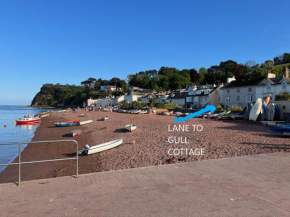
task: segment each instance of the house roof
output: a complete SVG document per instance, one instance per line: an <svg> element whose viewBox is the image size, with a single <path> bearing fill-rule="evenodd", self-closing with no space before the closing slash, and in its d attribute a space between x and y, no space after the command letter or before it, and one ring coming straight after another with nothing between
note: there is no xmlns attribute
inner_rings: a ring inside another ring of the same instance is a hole
<svg viewBox="0 0 290 217"><path fill-rule="evenodd" d="M259 78L244 79L240 79L232 81L221 88L223 89L239 87L248 86L255 86L261 84L261 82L266 78L262 77L257 77Z"/></svg>
<svg viewBox="0 0 290 217"><path fill-rule="evenodd" d="M274 85L281 84L283 80L286 80L289 85L290 83L290 78L278 77L273 78L257 77L259 78L243 79L235 80L227 84L223 87L221 87L225 89L228 88L232 88L248 86L259 86L266 85L269 80L273 86Z"/></svg>
<svg viewBox="0 0 290 217"><path fill-rule="evenodd" d="M175 95L173 96L170 95L168 98L169 99L183 99L184 97L184 100L187 95L187 92L183 92L181 93L177 92L173 94Z"/></svg>
<svg viewBox="0 0 290 217"><path fill-rule="evenodd" d="M290 78L285 78L281 77L283 78L279 77L281 78L269 78L270 81L271 79L272 84L278 84L282 83L283 80L286 80L289 85L290 83Z"/></svg>

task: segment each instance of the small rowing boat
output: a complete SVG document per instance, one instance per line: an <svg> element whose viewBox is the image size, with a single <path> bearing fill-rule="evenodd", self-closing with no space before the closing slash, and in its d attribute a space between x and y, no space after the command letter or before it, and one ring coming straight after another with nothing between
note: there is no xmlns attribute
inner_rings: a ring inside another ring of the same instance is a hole
<svg viewBox="0 0 290 217"><path fill-rule="evenodd" d="M88 117L90 115L88 114L81 114L80 117Z"/></svg>
<svg viewBox="0 0 290 217"><path fill-rule="evenodd" d="M44 114L40 116L41 118L49 116L49 114Z"/></svg>
<svg viewBox="0 0 290 217"><path fill-rule="evenodd" d="M74 125L73 124L73 122L55 122L55 126L58 127L66 127Z"/></svg>
<svg viewBox="0 0 290 217"><path fill-rule="evenodd" d="M132 125L127 125L125 126L125 130L129 131L130 132L131 132L137 129L137 126L134 124L130 124Z"/></svg>
<svg viewBox="0 0 290 217"><path fill-rule="evenodd" d="M108 116L105 116L100 119L103 121L108 120Z"/></svg>
<svg viewBox="0 0 290 217"><path fill-rule="evenodd" d="M122 144L123 142L123 140L122 139L118 139L116 140L101 144L90 147L87 143L82 150L77 153L80 155L88 155L97 153L105 151L116 147Z"/></svg>
<svg viewBox="0 0 290 217"><path fill-rule="evenodd" d="M82 131L83 130L77 129L72 131L71 132L71 136L73 137L81 135Z"/></svg>
<svg viewBox="0 0 290 217"><path fill-rule="evenodd" d="M83 125L88 124L93 122L93 120L88 120L84 121L79 121L78 120L77 125Z"/></svg>

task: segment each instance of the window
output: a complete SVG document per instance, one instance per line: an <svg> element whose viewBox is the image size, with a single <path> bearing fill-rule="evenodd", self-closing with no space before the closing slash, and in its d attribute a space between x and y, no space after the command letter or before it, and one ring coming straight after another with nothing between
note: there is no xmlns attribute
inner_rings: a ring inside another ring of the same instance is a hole
<svg viewBox="0 0 290 217"><path fill-rule="evenodd" d="M283 81L282 84L282 89L286 89L287 87L287 81Z"/></svg>
<svg viewBox="0 0 290 217"><path fill-rule="evenodd" d="M246 102L252 102L252 95L248 95L246 98Z"/></svg>
<svg viewBox="0 0 290 217"><path fill-rule="evenodd" d="M248 92L252 92L252 88L248 88Z"/></svg>
<svg viewBox="0 0 290 217"><path fill-rule="evenodd" d="M271 88L271 83L269 81L266 85L267 90L270 90Z"/></svg>
<svg viewBox="0 0 290 217"><path fill-rule="evenodd" d="M230 90L228 88L227 93L230 93Z"/></svg>
<svg viewBox="0 0 290 217"><path fill-rule="evenodd" d="M225 97L225 102L230 102L230 97Z"/></svg>
<svg viewBox="0 0 290 217"><path fill-rule="evenodd" d="M237 89L237 93L240 93L240 89Z"/></svg>
<svg viewBox="0 0 290 217"><path fill-rule="evenodd" d="M192 97L186 97L186 102L192 102Z"/></svg>
<svg viewBox="0 0 290 217"><path fill-rule="evenodd" d="M240 100L240 96L237 96L237 102L241 101Z"/></svg>

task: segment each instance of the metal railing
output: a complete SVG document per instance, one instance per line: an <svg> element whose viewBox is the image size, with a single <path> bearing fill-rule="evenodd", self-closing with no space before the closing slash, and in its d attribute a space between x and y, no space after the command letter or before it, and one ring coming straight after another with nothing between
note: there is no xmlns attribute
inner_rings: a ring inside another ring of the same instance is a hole
<svg viewBox="0 0 290 217"><path fill-rule="evenodd" d="M76 174L75 176L77 179L78 175L78 142L74 140L52 140L48 141L40 141L22 142L16 142L0 143L0 145L17 145L17 143L19 147L18 150L18 161L17 163L13 163L1 164L0 165L1 166L18 165L18 172L19 170L18 179L18 185L22 184L21 183L21 165L24 164L40 163L45 162L63 161L68 160L76 160ZM76 157L65 158L57 159L53 159L38 161L32 161L22 162L21 159L21 148L22 144L30 144L49 143L54 143L56 142L74 142L76 146Z"/></svg>

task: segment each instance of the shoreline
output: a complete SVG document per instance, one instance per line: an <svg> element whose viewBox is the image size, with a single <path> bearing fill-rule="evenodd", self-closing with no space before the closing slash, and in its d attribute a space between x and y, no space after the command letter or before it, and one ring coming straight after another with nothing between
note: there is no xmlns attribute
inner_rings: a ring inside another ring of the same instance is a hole
<svg viewBox="0 0 290 217"><path fill-rule="evenodd" d="M174 117L149 114L139 115L128 114L109 112L86 112L81 109L80 113L69 112L65 115L55 112L50 113L50 116L43 118L40 126L36 129L32 141L49 140L72 139L76 140L79 144L78 150L81 150L86 143L92 146L120 138L124 141L122 145L116 148L97 154L86 156L79 156L79 170L80 174L153 166L173 163L198 161L202 160L224 158L266 153L270 153L284 151L290 152L287 142L288 138L278 137L271 133L270 128L261 125L257 122L234 121L228 122L212 120L192 119L183 124L189 125L200 124L204 127L204 132L168 132L168 125L174 126L173 121ZM75 174L75 161L58 161L56 162L51 162L28 164L22 165L22 181L56 177L63 176L70 176ZM22 161L43 160L48 159L63 158L75 156L76 150L74 144L58 143L44 143L42 144L28 144L22 153ZM189 156L183 155L174 157L168 155L169 148L205 148L205 156ZM18 165L13 165L6 168L0 175L0 183L7 182L16 182L18 179ZM94 119L94 123L82 126L62 127L60 128L54 127L54 122L59 121L71 120L73 119L85 120ZM169 144L167 138L171 136L182 137L188 137L190 144ZM131 123L137 125L137 130L130 133L123 130L124 126ZM77 137L68 137L68 133L76 129L82 129L82 135ZM102 117L108 115L109 119L105 121L96 121ZM82 113L88 113L90 117L77 117ZM132 141L137 141L133 145ZM14 160L18 161L18 157Z"/></svg>

